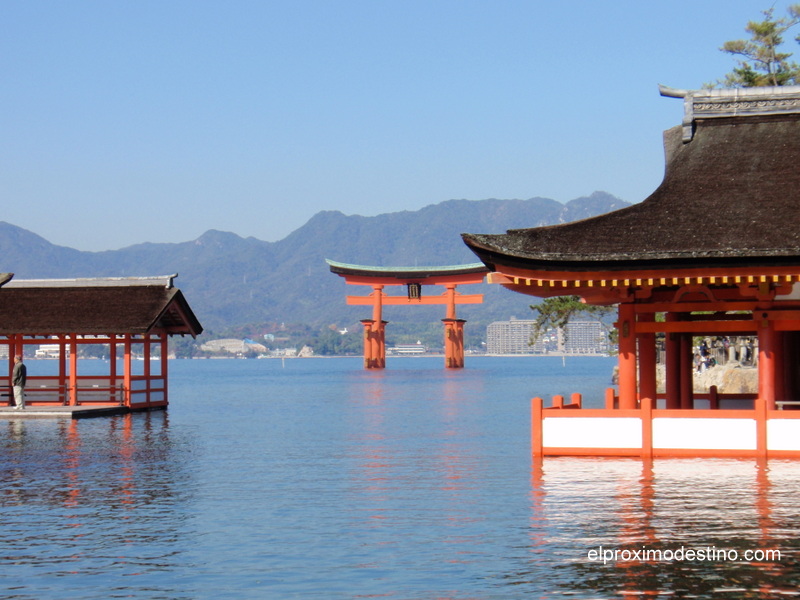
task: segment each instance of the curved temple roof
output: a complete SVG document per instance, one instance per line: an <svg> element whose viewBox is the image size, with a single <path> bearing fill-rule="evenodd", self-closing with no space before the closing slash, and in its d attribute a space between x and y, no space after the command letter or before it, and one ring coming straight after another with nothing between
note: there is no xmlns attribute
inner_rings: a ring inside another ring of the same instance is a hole
<svg viewBox="0 0 800 600"><path fill-rule="evenodd" d="M102 335L118 333L144 334L158 329L170 335L178 334L199 335L203 329L181 291L171 284L176 275L151 278L104 278L61 280L12 280L0 288L0 335L42 335L63 334Z"/></svg>
<svg viewBox="0 0 800 600"><path fill-rule="evenodd" d="M598 217L555 226L510 230L504 234L463 234L464 242L491 268L501 265L526 269L571 271L622 270L633 268L712 267L734 265L800 265L800 86L747 90L709 90L687 92L662 88L662 94L685 99L684 123L665 132L666 172L662 184L643 202Z"/></svg>
<svg viewBox="0 0 800 600"><path fill-rule="evenodd" d="M436 277L446 275L457 275L486 273L489 269L482 263L474 263L463 265L439 266L412 266L388 267L355 265L338 262L326 259L332 273L343 275L355 275L367 277L396 277L400 279Z"/></svg>

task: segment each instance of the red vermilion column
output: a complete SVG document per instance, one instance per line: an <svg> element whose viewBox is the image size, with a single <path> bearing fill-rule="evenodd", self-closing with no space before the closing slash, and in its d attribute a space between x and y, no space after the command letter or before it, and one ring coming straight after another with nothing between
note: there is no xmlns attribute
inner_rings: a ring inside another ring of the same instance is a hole
<svg viewBox="0 0 800 600"><path fill-rule="evenodd" d="M445 368L464 368L464 360L463 329L465 321L456 318L456 284L450 283L445 285L446 290L445 295L447 302L446 307L446 316L443 320L444 329Z"/></svg>
<svg viewBox="0 0 800 600"><path fill-rule="evenodd" d="M673 332L667 332L665 343L665 377L666 409L679 409L681 405L680 398L680 334ZM675 322L679 320L677 313L667 313L666 318L666 322Z"/></svg>
<svg viewBox="0 0 800 600"><path fill-rule="evenodd" d="M59 373L58 377L59 395L59 399L60 403L66 405L68 401L68 397L66 388L67 386L67 337L63 334L58 335L59 351Z"/></svg>
<svg viewBox="0 0 800 600"><path fill-rule="evenodd" d="M13 352L10 357L11 359L12 371L13 369L13 360L14 356L19 355L24 357L24 353L23 336L20 334L16 334L14 337L14 345Z"/></svg>
<svg viewBox="0 0 800 600"><path fill-rule="evenodd" d="M618 321L619 337L619 409L633 409L637 407L636 354L635 312L634 303L620 303L618 311L619 317Z"/></svg>
<svg viewBox="0 0 800 600"><path fill-rule="evenodd" d="M382 319L382 301L383 291L384 285L373 285L373 311L372 320L379 323Z"/></svg>
<svg viewBox="0 0 800 600"><path fill-rule="evenodd" d="M150 334L146 333L144 337L143 346L143 372L145 383L145 401L148 407L151 402L151 385L152 381L151 374L151 357L152 351Z"/></svg>
<svg viewBox="0 0 800 600"><path fill-rule="evenodd" d="M117 377L117 368L116 361L117 357L116 334L111 334L109 337L109 377L110 399L117 399L116 391Z"/></svg>
<svg viewBox="0 0 800 600"><path fill-rule="evenodd" d="M77 368L78 357L77 342L77 334L70 334L70 342L69 346L70 350L70 368L69 377L70 399L69 404L73 406L78 405L78 391Z"/></svg>
<svg viewBox="0 0 800 600"><path fill-rule="evenodd" d="M164 402L168 404L168 388L169 390L168 381L168 335L165 333L160 333L160 344L161 361L160 366L161 368L160 372L163 383L163 394Z"/></svg>
<svg viewBox="0 0 800 600"><path fill-rule="evenodd" d="M385 323L382 318L382 301L384 284L373 285L373 314L370 334L371 358L371 364L369 368L385 368Z"/></svg>
<svg viewBox="0 0 800 600"><path fill-rule="evenodd" d="M370 319L365 319L360 321L364 327L363 339L364 355L364 368L368 369L372 367L372 343L371 339L372 335L372 325L373 321Z"/></svg>
<svg viewBox="0 0 800 600"><path fill-rule="evenodd" d="M462 319L456 319L455 323L456 329L456 336L458 364L458 368L464 368L464 326L466 321Z"/></svg>
<svg viewBox="0 0 800 600"><path fill-rule="evenodd" d="M386 363L385 342L385 329L386 321L380 321L373 324L373 330L372 345L374 368L385 368Z"/></svg>
<svg viewBox="0 0 800 600"><path fill-rule="evenodd" d="M455 300L456 288L456 284L445 284L446 292L447 304L446 315L445 319L456 319L456 307Z"/></svg>
<svg viewBox="0 0 800 600"><path fill-rule="evenodd" d="M639 399L648 398L652 399L652 405L654 409L657 405L656 360L655 333L638 333L639 374L640 379L639 386ZM645 313L638 316L641 322L655 322L655 315L652 313Z"/></svg>
<svg viewBox="0 0 800 600"><path fill-rule="evenodd" d="M131 335L126 333L123 339L124 356L123 367L124 395L124 405L130 408L132 396L131 390L132 380L132 362Z"/></svg>
<svg viewBox="0 0 800 600"><path fill-rule="evenodd" d="M444 342L445 364L445 368L453 368L454 352L454 338L455 334L453 326L453 319L446 318L442 320L444 327Z"/></svg>
<svg viewBox="0 0 800 600"><path fill-rule="evenodd" d="M444 327L445 368L463 368L464 362L463 329L465 321L458 319L442 319Z"/></svg>
<svg viewBox="0 0 800 600"><path fill-rule="evenodd" d="M758 319L758 342L759 346L758 351L758 376L759 398L765 402L767 410L774 410L776 397L776 334L772 322L765 319Z"/></svg>

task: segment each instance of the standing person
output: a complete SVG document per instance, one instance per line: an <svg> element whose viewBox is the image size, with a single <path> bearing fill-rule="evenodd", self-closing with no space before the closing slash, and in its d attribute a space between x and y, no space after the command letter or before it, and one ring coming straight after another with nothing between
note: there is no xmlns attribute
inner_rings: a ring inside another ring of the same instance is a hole
<svg viewBox="0 0 800 600"><path fill-rule="evenodd" d="M13 392L16 406L15 409L20 410L25 408L24 391L26 385L27 375L27 371L26 366L23 362L21 355L16 355L14 359L15 364L12 373L12 380Z"/></svg>

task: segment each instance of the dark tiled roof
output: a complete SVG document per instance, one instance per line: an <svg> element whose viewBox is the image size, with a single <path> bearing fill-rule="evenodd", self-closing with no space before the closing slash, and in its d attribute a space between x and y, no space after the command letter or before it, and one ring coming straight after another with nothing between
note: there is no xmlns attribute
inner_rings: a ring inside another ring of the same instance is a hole
<svg viewBox="0 0 800 600"><path fill-rule="evenodd" d="M189 306L180 290L159 285L82 286L6 287L0 288L0 335L24 334L35 335L65 334L72 333L90 335L113 334L141 334L153 331L164 330L172 334L197 335L202 332L202 327Z"/></svg>
<svg viewBox="0 0 800 600"><path fill-rule="evenodd" d="M657 190L643 202L600 216L572 223L539 228L512 230L500 235L463 234L464 241L487 265L503 265L542 270L577 270L727 266L731 265L800 264L800 113L701 118L696 113L691 141L683 142L686 128L676 127L664 133L667 164L664 180Z"/></svg>

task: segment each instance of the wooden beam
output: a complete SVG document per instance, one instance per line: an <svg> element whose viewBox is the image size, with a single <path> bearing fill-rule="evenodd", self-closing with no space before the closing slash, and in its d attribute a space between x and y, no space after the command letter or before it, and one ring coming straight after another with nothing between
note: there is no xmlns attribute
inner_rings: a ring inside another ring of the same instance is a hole
<svg viewBox="0 0 800 600"><path fill-rule="evenodd" d="M742 311L750 312L756 308L758 303L755 301L733 301L731 302L721 301L715 302L688 302L684 303L660 302L637 304L636 309L637 313L647 313L670 312L680 313L701 312L719 312Z"/></svg>
<svg viewBox="0 0 800 600"><path fill-rule="evenodd" d="M446 295L438 296L424 296L418 299L409 299L404 296L391 296L383 295L382 300L382 305L445 305L449 303L449 299ZM455 304L481 304L483 301L483 294L465 294L467 295L455 294ZM373 296L346 296L347 305L359 305L372 306L374 301Z"/></svg>
<svg viewBox="0 0 800 600"><path fill-rule="evenodd" d="M709 321L682 321L660 322L638 322L635 329L639 333L656 333L660 332L679 333L706 333L751 334L757 332L757 326L755 321L726 321L713 320Z"/></svg>

